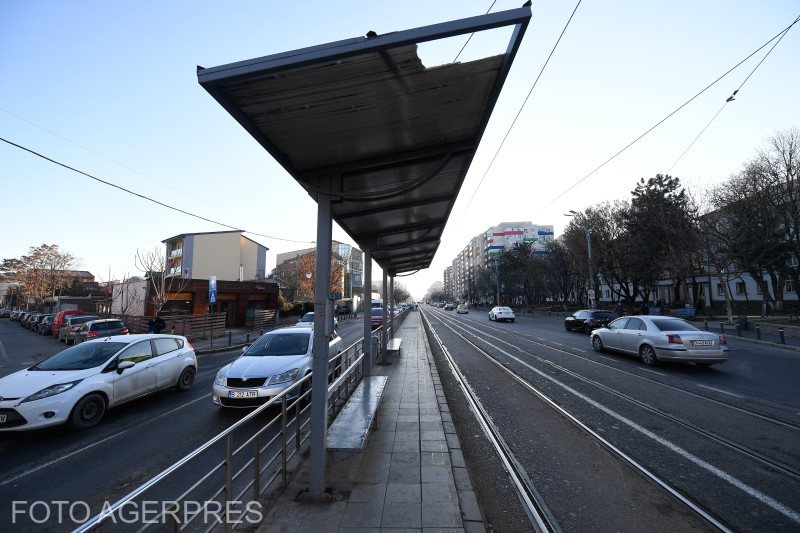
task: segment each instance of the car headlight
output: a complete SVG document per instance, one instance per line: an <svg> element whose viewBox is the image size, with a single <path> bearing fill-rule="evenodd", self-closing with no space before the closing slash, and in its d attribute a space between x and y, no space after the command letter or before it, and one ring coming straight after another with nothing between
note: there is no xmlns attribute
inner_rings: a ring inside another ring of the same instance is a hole
<svg viewBox="0 0 800 533"><path fill-rule="evenodd" d="M295 379L299 372L299 368L296 368L289 371L273 376L269 381L268 385L273 385L281 383L289 382Z"/></svg>
<svg viewBox="0 0 800 533"><path fill-rule="evenodd" d="M220 386L226 386L226 381L227 377L226 373L221 370L217 372L217 374L214 381L214 384Z"/></svg>
<svg viewBox="0 0 800 533"><path fill-rule="evenodd" d="M20 403L35 401L53 396L62 393L71 389L83 380L81 379L72 382L54 385L41 390L34 394L27 397Z"/></svg>

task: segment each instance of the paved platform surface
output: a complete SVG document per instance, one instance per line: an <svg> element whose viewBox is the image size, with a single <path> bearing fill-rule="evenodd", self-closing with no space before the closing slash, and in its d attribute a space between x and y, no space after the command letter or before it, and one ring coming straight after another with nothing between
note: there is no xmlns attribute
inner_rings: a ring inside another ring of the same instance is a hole
<svg viewBox="0 0 800 533"><path fill-rule="evenodd" d="M332 532L486 532L470 481L446 401L418 313L410 312L395 336L403 339L400 354L389 356L390 366L374 366L372 374L389 376L389 380L378 413L378 429L372 429L364 452L327 467L325 484L336 498L331 502L306 502L296 497L308 488L309 470L307 460L258 528L257 533Z"/></svg>

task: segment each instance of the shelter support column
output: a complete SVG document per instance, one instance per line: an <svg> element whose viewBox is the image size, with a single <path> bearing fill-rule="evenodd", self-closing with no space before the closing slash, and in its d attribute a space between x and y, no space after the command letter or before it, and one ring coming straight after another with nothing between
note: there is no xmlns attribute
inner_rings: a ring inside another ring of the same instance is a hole
<svg viewBox="0 0 800 533"><path fill-rule="evenodd" d="M389 325L388 324L388 313L387 309L389 304L388 299L388 286L387 271L383 269L382 298L383 313L381 343L381 361L377 364L382 365L389 365L392 363L388 361L388 353L387 349Z"/></svg>
<svg viewBox="0 0 800 533"><path fill-rule="evenodd" d="M327 402L328 346L327 333L331 279L332 231L332 219L331 196L323 194L318 194L318 209L315 291L315 307L313 341L312 384L310 462L310 473L309 494L314 495L322 495L325 491L325 473L327 429Z"/></svg>
<svg viewBox="0 0 800 533"><path fill-rule="evenodd" d="M394 311L396 303L395 300L394 282L395 276L390 276L390 300L389 315L390 325L393 339L395 336Z"/></svg>
<svg viewBox="0 0 800 533"><path fill-rule="evenodd" d="M364 353L363 372L364 376L368 376L372 375L372 367L375 356L372 352L372 317L371 313L372 309L372 297L371 293L372 281L372 257L370 249L364 249L363 280L363 296L362 300L363 314L363 334L364 338L363 347Z"/></svg>

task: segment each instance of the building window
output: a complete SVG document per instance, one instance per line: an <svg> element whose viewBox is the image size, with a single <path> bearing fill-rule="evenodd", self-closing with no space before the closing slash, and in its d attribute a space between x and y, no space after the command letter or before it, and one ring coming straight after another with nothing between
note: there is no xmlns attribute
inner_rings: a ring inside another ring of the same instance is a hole
<svg viewBox="0 0 800 533"><path fill-rule="evenodd" d="M717 295L720 296L724 296L724 292L722 283L717 283Z"/></svg>
<svg viewBox="0 0 800 533"><path fill-rule="evenodd" d="M746 287L745 282L741 281L740 282L736 282L736 294L739 295L746 295Z"/></svg>

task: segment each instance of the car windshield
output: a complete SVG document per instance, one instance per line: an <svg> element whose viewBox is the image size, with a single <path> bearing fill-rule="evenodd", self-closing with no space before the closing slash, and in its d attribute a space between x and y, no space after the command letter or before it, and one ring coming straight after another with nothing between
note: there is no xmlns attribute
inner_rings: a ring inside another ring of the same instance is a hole
<svg viewBox="0 0 800 533"><path fill-rule="evenodd" d="M661 331L703 331L701 328L689 322L682 319L667 319L663 318L657 319L651 319L653 324Z"/></svg>
<svg viewBox="0 0 800 533"><path fill-rule="evenodd" d="M308 350L310 336L306 333L276 333L263 336L256 341L244 354L246 356L288 356L305 354Z"/></svg>
<svg viewBox="0 0 800 533"><path fill-rule="evenodd" d="M313 312L309 312L304 315L299 321L299 322L304 323L313 323L314 321L314 314Z"/></svg>
<svg viewBox="0 0 800 533"><path fill-rule="evenodd" d="M93 342L91 343L85 343L69 348L30 368L30 370L40 370L44 371L59 370L82 370L96 367L103 364L116 353L127 345L127 343L121 342Z"/></svg>

